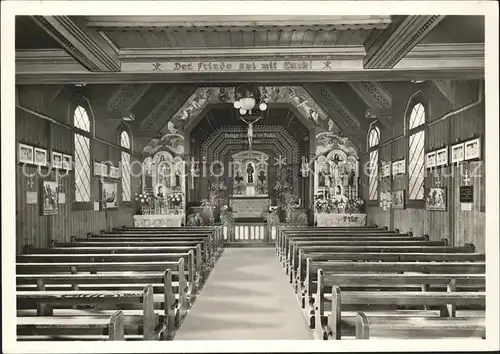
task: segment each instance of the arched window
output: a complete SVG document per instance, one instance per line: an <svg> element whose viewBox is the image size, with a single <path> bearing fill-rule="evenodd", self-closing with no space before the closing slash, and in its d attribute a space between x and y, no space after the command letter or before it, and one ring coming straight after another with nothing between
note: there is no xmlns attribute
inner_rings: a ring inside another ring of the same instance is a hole
<svg viewBox="0 0 500 354"><path fill-rule="evenodd" d="M375 126L370 129L368 137L368 141L369 161L369 200L378 200L378 170L379 156L378 151L380 140L380 132L379 128Z"/></svg>
<svg viewBox="0 0 500 354"><path fill-rule="evenodd" d="M130 155L131 145L130 136L127 131L123 130L120 135L120 145L123 149L121 153L121 164L122 186L122 201L131 201L131 194L132 196L131 187L131 170Z"/></svg>
<svg viewBox="0 0 500 354"><path fill-rule="evenodd" d="M425 133L426 111L422 103L417 102L410 106L411 110L408 110L409 114L407 117L408 121L407 125L408 129L408 196L409 200L424 200L424 183L425 161L425 154L424 150L425 142Z"/></svg>
<svg viewBox="0 0 500 354"><path fill-rule="evenodd" d="M75 130L74 136L75 158L74 164L75 176L75 202L90 202L91 198L91 148L90 144L91 132L91 122L86 110L81 106L77 106L73 114L73 123Z"/></svg>

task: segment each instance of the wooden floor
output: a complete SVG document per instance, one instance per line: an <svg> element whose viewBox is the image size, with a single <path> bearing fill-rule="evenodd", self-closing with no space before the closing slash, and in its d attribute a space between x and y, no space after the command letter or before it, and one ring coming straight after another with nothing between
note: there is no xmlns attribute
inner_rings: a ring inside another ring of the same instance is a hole
<svg viewBox="0 0 500 354"><path fill-rule="evenodd" d="M173 340L278 340L282 339L295 340L309 340L314 338L306 324L299 304L276 256L275 250L271 248L230 248L225 250L187 317Z"/></svg>

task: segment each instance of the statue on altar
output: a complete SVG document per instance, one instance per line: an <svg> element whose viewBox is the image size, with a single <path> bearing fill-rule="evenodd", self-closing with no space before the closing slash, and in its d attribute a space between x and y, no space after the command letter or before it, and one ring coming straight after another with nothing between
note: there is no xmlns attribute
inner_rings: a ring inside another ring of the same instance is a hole
<svg viewBox="0 0 500 354"><path fill-rule="evenodd" d="M253 183L254 181L254 176L253 176L255 169L254 171L253 165L252 163L248 163L247 168L247 179L248 183Z"/></svg>
<svg viewBox="0 0 500 354"><path fill-rule="evenodd" d="M267 195L268 193L267 182L267 178L264 170L260 170L258 177L257 185L256 186L257 194L262 195Z"/></svg>

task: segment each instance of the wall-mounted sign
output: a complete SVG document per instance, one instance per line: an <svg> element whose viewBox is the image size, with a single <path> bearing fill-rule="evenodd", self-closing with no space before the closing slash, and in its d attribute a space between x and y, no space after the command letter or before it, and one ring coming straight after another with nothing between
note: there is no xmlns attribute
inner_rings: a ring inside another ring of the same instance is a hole
<svg viewBox="0 0 500 354"><path fill-rule="evenodd" d="M461 186L460 189L460 202L463 203L473 203L473 186L471 185L467 186Z"/></svg>
<svg viewBox="0 0 500 354"><path fill-rule="evenodd" d="M249 72L325 72L336 71L347 68L354 69L362 69L363 64L361 55L352 55L348 58L335 58L335 60L326 59L304 60L218 60L190 61L174 61L140 62L123 62L121 68L123 72L146 72L169 73L198 73Z"/></svg>
<svg viewBox="0 0 500 354"><path fill-rule="evenodd" d="M37 192L29 191L27 192L26 193L26 203L29 204L37 204L38 202L38 196Z"/></svg>

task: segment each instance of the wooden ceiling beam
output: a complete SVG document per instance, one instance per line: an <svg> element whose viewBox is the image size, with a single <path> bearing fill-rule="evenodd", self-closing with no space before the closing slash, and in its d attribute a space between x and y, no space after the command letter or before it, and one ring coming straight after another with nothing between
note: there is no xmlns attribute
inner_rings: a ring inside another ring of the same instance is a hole
<svg viewBox="0 0 500 354"><path fill-rule="evenodd" d="M391 24L391 15L376 15L372 16L360 15L328 16L288 15L270 16L254 15L232 16L217 15L215 16L88 16L87 18L89 27L105 28L150 28L154 27L159 28L164 28L169 27L191 29L199 27L203 28L208 27L215 27L227 32L227 28L236 30L247 29L251 31L264 28L297 27L301 27L316 26L339 29L362 29L385 28Z"/></svg>
<svg viewBox="0 0 500 354"><path fill-rule="evenodd" d="M373 36L366 41L371 44L366 48L367 54L365 61L365 68L379 69L392 68L407 55L431 30L445 18L445 16L429 16L414 15L405 17L397 16L395 21L387 28L383 32L375 31ZM376 39L372 40L375 35Z"/></svg>
<svg viewBox="0 0 500 354"><path fill-rule="evenodd" d="M88 29L82 21L84 19L76 17L72 18L68 16L33 16L34 21L53 38L73 57L84 67L91 72L115 72L120 71L120 63L116 58L116 52L104 40L95 29Z"/></svg>

